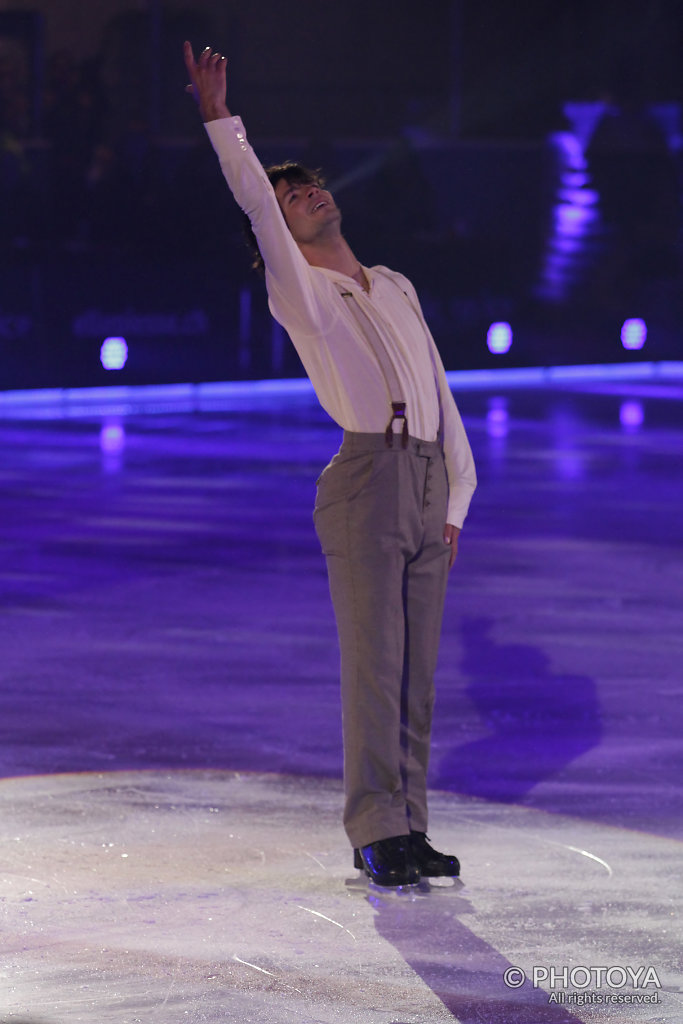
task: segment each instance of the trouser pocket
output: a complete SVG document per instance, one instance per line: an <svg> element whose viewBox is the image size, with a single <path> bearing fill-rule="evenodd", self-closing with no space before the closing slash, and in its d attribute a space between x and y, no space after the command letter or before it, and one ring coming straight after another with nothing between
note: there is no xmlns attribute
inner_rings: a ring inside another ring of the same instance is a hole
<svg viewBox="0 0 683 1024"><path fill-rule="evenodd" d="M313 514L314 524L324 554L344 554L348 541L349 507L363 496L371 484L374 460L372 451L346 455L339 453L325 469L317 481L316 501Z"/></svg>

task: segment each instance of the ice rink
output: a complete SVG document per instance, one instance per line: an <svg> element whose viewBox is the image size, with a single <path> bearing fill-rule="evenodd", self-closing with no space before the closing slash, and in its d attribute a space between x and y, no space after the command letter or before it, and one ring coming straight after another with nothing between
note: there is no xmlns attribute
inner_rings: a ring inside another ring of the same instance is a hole
<svg viewBox="0 0 683 1024"><path fill-rule="evenodd" d="M356 873L341 825L341 745L336 637L325 572L311 518L315 480L341 439L305 385L69 394L28 404L0 395L2 635L0 729L1 1024L248 1022L259 1024L522 1024L679 1022L683 1017L682 927L683 801L683 380L663 374L602 378L596 373L585 378L454 388L477 461L480 480L449 586L438 675L433 743L430 835L436 846L461 857L462 881L383 892Z"/></svg>

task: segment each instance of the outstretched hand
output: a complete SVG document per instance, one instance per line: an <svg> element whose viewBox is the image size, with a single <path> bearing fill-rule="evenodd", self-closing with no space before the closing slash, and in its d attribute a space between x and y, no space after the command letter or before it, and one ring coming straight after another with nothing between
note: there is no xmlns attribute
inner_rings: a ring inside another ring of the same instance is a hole
<svg viewBox="0 0 683 1024"><path fill-rule="evenodd" d="M197 103L203 120L208 121L232 116L226 104L226 58L219 53L211 51L210 47L205 48L196 62L191 43L187 40L184 44L184 61L191 82L186 86L186 91L191 94Z"/></svg>

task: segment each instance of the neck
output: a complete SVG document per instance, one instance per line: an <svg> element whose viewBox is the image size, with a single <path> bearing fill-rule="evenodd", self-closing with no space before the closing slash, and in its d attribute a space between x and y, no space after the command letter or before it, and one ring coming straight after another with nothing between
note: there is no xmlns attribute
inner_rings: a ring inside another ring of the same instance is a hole
<svg viewBox="0 0 683 1024"><path fill-rule="evenodd" d="M337 271L354 278L363 284L364 276L359 261L342 235L339 234L333 237L320 239L310 243L298 243L305 258L310 265Z"/></svg>

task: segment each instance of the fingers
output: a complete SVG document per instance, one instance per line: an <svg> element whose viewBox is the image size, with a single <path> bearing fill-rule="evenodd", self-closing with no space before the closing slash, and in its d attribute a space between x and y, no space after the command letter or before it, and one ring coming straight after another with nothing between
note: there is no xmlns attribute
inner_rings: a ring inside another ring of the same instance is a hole
<svg viewBox="0 0 683 1024"><path fill-rule="evenodd" d="M191 42L185 41L183 51L185 65L193 84L196 84L198 76L202 73L214 71L218 68L221 71L221 66L225 64L226 58L218 52L212 52L211 47L206 47L201 53L198 60L196 62Z"/></svg>
<svg viewBox="0 0 683 1024"><path fill-rule="evenodd" d="M459 540L460 529L448 523L445 526L443 540L444 538L444 543L450 546L449 559L449 570L453 565L457 556L458 548L458 538Z"/></svg>
<svg viewBox="0 0 683 1024"><path fill-rule="evenodd" d="M206 47L200 55L197 65L201 70L215 70L221 63L225 62L225 58L218 52L212 52L210 47Z"/></svg>
<svg viewBox="0 0 683 1024"><path fill-rule="evenodd" d="M183 54L186 68L191 79L194 79L195 75L196 64L191 43L188 41L184 41Z"/></svg>
<svg viewBox="0 0 683 1024"><path fill-rule="evenodd" d="M221 111L225 104L226 78L226 59L218 52L213 52L210 47L204 48L196 61L191 43L185 40L183 51L185 64L190 80L190 84L186 86L186 92L192 95L205 115L205 121L211 113L215 114L220 106Z"/></svg>

